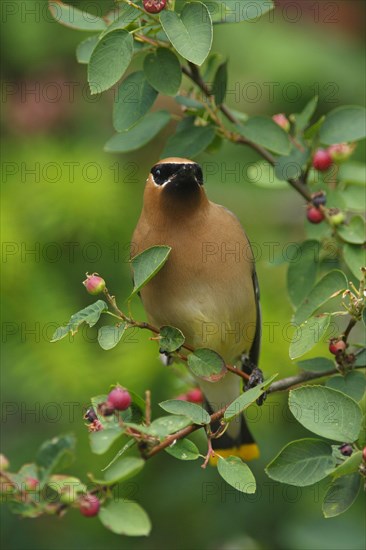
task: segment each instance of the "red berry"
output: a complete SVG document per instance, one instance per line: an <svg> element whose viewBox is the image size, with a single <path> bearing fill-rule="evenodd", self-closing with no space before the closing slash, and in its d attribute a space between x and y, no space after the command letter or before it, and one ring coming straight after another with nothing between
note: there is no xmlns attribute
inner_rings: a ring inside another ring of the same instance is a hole
<svg viewBox="0 0 366 550"><path fill-rule="evenodd" d="M167 0L143 0L143 5L145 10L149 13L158 13L162 11L165 8Z"/></svg>
<svg viewBox="0 0 366 550"><path fill-rule="evenodd" d="M321 171L325 171L332 165L333 161L333 160L328 150L322 149L318 149L315 153L313 157L313 167L317 170Z"/></svg>
<svg viewBox="0 0 366 550"><path fill-rule="evenodd" d="M351 445L347 443L343 443L339 448L340 451L343 456L351 456L353 452L353 449Z"/></svg>
<svg viewBox="0 0 366 550"><path fill-rule="evenodd" d="M346 347L346 343L342 340L332 339L330 342L329 346L329 350L332 354L337 355L337 354L342 352L345 351Z"/></svg>
<svg viewBox="0 0 366 550"><path fill-rule="evenodd" d="M79 509L82 515L88 517L92 517L97 515L99 511L100 507L100 502L97 496L91 494L87 494L80 499L79 504Z"/></svg>
<svg viewBox="0 0 366 550"><path fill-rule="evenodd" d="M127 409L130 405L132 400L130 395L128 391L118 386L117 386L108 394L107 402L113 409L123 411Z"/></svg>
<svg viewBox="0 0 366 550"><path fill-rule="evenodd" d="M364 447L362 457L363 457L363 461L366 462L366 447Z"/></svg>
<svg viewBox="0 0 366 550"><path fill-rule="evenodd" d="M197 403L201 403L204 401L204 397L202 391L198 388L194 388L186 393L186 399L188 402Z"/></svg>
<svg viewBox="0 0 366 550"><path fill-rule="evenodd" d="M89 293L93 295L96 295L100 293L105 289L106 285L104 279L100 277L97 273L95 273L91 275L87 274L87 278L83 283Z"/></svg>
<svg viewBox="0 0 366 550"><path fill-rule="evenodd" d="M39 483L39 482L36 478L32 477L27 477L25 481L26 483L26 488L31 491L36 489L38 487Z"/></svg>
<svg viewBox="0 0 366 550"><path fill-rule="evenodd" d="M307 210L307 217L308 221L314 224L318 224L324 220L324 215L322 211L318 208L313 206L309 206Z"/></svg>
<svg viewBox="0 0 366 550"><path fill-rule="evenodd" d="M287 132L289 132L290 128L290 123L286 116L282 113L280 113L273 115L272 118L274 122Z"/></svg>
<svg viewBox="0 0 366 550"><path fill-rule="evenodd" d="M187 401L187 394L181 394L176 397L174 398L177 400Z"/></svg>

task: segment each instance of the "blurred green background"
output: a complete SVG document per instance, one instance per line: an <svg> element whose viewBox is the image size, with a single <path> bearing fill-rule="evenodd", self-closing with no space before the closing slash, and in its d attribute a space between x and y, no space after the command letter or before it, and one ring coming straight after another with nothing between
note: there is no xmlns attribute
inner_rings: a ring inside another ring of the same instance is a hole
<svg viewBox="0 0 366 550"><path fill-rule="evenodd" d="M100 458L90 452L82 415L91 395L105 392L111 383L119 382L141 394L150 387L154 404L185 391L184 382L159 363L156 344L149 342L149 335L140 333L107 353L96 344L96 328L83 330L74 340L48 343L56 326L92 301L81 284L86 271L101 273L122 304L131 287L128 262L129 241L141 207L144 182L151 165L157 160L172 126L147 147L128 156L108 155L101 148L113 132L111 120L112 92L92 99L87 92L85 67L76 65L74 49L86 35L60 26L49 18L45 1L2 2L3 151L2 248L3 286L2 335L3 351L1 383L3 405L1 449L9 457L13 471L33 459L40 444L49 437L72 431L78 436L77 459L70 471L85 478L86 471L97 473L108 461L108 456ZM262 449L261 458L251 465L259 483L256 495L234 494L211 467L204 471L197 462L184 464L165 454L153 459L127 490L150 514L154 527L150 538L121 538L105 530L97 519L85 519L72 510L62 520L52 517L23 521L2 507L3 549L163 549L248 550L361 549L365 545L362 500L340 518L323 520L320 501L326 484L302 489L273 483L263 472L266 463L291 439L307 434L291 417L282 394L270 397L262 409L249 411L252 429ZM273 21L266 15L261 21L216 27L214 49L228 57L230 78L228 102L232 108L250 113L298 112L316 92L320 97L318 116L341 104L362 103L365 91L362 22L364 15L363 2L310 2L284 2L278 2ZM253 186L246 177L247 164L258 159L254 153L242 147L229 145L199 158L208 176L206 186L209 197L236 212L260 253L257 266L261 285L264 325L261 366L268 375L279 371L283 376L297 371L289 359L286 331L292 313L286 294L286 264L273 262L269 250L281 256L288 244L305 238L303 201L290 189L272 190ZM107 11L112 1L78 1L73 4ZM137 319L145 315L137 300L132 307ZM171 98L159 98L159 106L174 107ZM357 147L356 159L362 159L362 146ZM324 343L314 351L314 355L326 348Z"/></svg>

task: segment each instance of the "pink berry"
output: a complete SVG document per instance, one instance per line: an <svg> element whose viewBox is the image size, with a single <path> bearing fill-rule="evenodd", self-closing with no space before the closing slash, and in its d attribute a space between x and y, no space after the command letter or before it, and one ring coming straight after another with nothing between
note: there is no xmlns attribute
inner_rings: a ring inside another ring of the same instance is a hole
<svg viewBox="0 0 366 550"><path fill-rule="evenodd" d="M324 215L322 211L318 208L311 206L307 209L307 217L308 221L314 224L318 224L324 220Z"/></svg>
<svg viewBox="0 0 366 550"><path fill-rule="evenodd" d="M117 386L108 394L107 402L112 408L116 410L123 411L127 409L130 405L132 400L130 395L128 391L118 386Z"/></svg>
<svg viewBox="0 0 366 550"><path fill-rule="evenodd" d="M363 461L366 462L366 447L364 447L362 457L363 457Z"/></svg>
<svg viewBox="0 0 366 550"><path fill-rule="evenodd" d="M342 340L332 339L330 342L329 346L329 350L332 354L337 355L337 354L345 351L346 347L346 343Z"/></svg>
<svg viewBox="0 0 366 550"><path fill-rule="evenodd" d="M162 11L165 8L167 0L143 0L143 5L146 12L151 13L158 13Z"/></svg>
<svg viewBox="0 0 366 550"><path fill-rule="evenodd" d="M87 290L89 294L94 295L100 294L105 289L106 285L104 279L100 277L97 273L93 273L92 275L86 274L87 278L83 283Z"/></svg>
<svg viewBox="0 0 366 550"><path fill-rule="evenodd" d="M347 443L343 443L339 448L340 451L343 456L351 456L353 452L353 449L351 445Z"/></svg>
<svg viewBox="0 0 366 550"><path fill-rule="evenodd" d="M186 393L186 400L193 403L201 403L204 401L204 397L202 391L198 388L194 388Z"/></svg>
<svg viewBox="0 0 366 550"><path fill-rule="evenodd" d="M334 162L342 162L346 160L351 156L355 149L355 144L341 143L340 144L336 144L329 146L327 150L331 157Z"/></svg>
<svg viewBox="0 0 366 550"><path fill-rule="evenodd" d="M316 170L321 171L325 171L333 164L333 160L328 150L322 149L318 149L315 153L312 160L313 166Z"/></svg>
<svg viewBox="0 0 366 550"><path fill-rule="evenodd" d="M272 120L284 130L287 132L289 132L290 128L290 123L286 116L282 113L279 113L272 116Z"/></svg>
<svg viewBox="0 0 366 550"><path fill-rule="evenodd" d="M100 502L97 496L91 494L87 494L80 499L79 504L79 509L82 515L86 517L92 517L97 515L99 511L100 507Z"/></svg>
<svg viewBox="0 0 366 550"><path fill-rule="evenodd" d="M39 481L35 478L31 477L27 477L25 481L26 483L26 488L31 491L36 489L39 484Z"/></svg>
<svg viewBox="0 0 366 550"><path fill-rule="evenodd" d="M187 401L187 394L181 394L176 397L174 398L177 400Z"/></svg>

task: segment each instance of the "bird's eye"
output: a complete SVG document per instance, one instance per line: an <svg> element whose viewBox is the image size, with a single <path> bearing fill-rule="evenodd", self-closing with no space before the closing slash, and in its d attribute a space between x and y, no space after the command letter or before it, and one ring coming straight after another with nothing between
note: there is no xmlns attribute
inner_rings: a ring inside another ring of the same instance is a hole
<svg viewBox="0 0 366 550"><path fill-rule="evenodd" d="M160 176L161 172L158 168L156 171L156 175L159 176Z"/></svg>

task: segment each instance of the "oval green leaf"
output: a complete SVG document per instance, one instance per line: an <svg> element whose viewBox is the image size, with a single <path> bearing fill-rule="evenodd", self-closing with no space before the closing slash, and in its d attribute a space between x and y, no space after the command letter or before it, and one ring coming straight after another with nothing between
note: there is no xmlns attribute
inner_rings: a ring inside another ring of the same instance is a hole
<svg viewBox="0 0 366 550"><path fill-rule="evenodd" d="M212 88L212 93L214 96L216 105L221 105L225 98L228 80L227 60L224 63L220 64L216 71Z"/></svg>
<svg viewBox="0 0 366 550"><path fill-rule="evenodd" d="M171 247L167 246L154 246L147 249L133 258L131 259L131 263L133 271L134 288L129 298L130 299L144 287L158 272L163 267L167 260L171 250Z"/></svg>
<svg viewBox="0 0 366 550"><path fill-rule="evenodd" d="M244 392L236 399L229 405L225 412L224 416L224 420L229 421L236 416L242 412L258 399L266 390L271 384L278 375L279 374L275 374L261 384Z"/></svg>
<svg viewBox="0 0 366 550"><path fill-rule="evenodd" d="M167 36L174 47L179 54L186 59L198 65L202 65L209 53L211 48L213 35L211 18L208 10L206 6L200 2L193 2L185 4L180 16L175 11L165 10L160 13L160 21Z"/></svg>
<svg viewBox="0 0 366 550"><path fill-rule="evenodd" d="M118 426L110 428L106 428L100 431L90 433L89 436L91 451L96 454L103 454L114 444L117 439L123 435L124 431Z"/></svg>
<svg viewBox="0 0 366 550"><path fill-rule="evenodd" d="M96 302L88 306L82 310L71 316L69 321L66 326L62 326L57 329L52 337L51 342L57 341L65 337L69 332L73 335L77 332L80 325L85 322L92 328L98 321L102 313L108 309L106 304L103 300L99 300Z"/></svg>
<svg viewBox="0 0 366 550"><path fill-rule="evenodd" d="M352 371L345 374L344 376L340 375L336 375L330 378L326 382L327 387L335 389L344 393L353 399L357 402L361 400L364 394L366 387L366 375L359 371Z"/></svg>
<svg viewBox="0 0 366 550"><path fill-rule="evenodd" d="M323 513L326 518L335 517L345 512L353 503L356 499L361 485L361 477L357 472L349 475L343 476L334 480L325 495L322 507Z"/></svg>
<svg viewBox="0 0 366 550"><path fill-rule="evenodd" d="M170 95L176 95L180 87L182 76L180 63L176 55L171 51L166 48L157 48L155 52L149 54L145 57L143 67L147 80L154 89L163 94Z"/></svg>
<svg viewBox="0 0 366 550"><path fill-rule="evenodd" d="M165 448L165 451L172 456L180 460L186 461L187 460L196 460L200 455L199 451L195 444L191 441L186 438L179 440L175 441L170 447Z"/></svg>
<svg viewBox="0 0 366 550"><path fill-rule="evenodd" d="M287 133L270 118L262 116L251 117L245 124L236 126L237 131L247 139L271 151L280 155L286 155L290 153L291 148L291 144Z"/></svg>
<svg viewBox="0 0 366 550"><path fill-rule="evenodd" d="M343 463L336 467L335 471L332 473L332 477L335 478L350 474L358 471L360 465L362 460L362 451L355 451L351 456L346 458Z"/></svg>
<svg viewBox="0 0 366 550"><path fill-rule="evenodd" d="M134 126L130 130L116 134L105 144L104 149L106 152L119 153L126 153L140 148L147 144L151 140L166 126L170 119L170 114L166 111L162 110L148 114L144 117Z"/></svg>
<svg viewBox="0 0 366 550"><path fill-rule="evenodd" d="M139 121L149 110L152 106L158 94L156 90L147 82L143 71L136 71L128 76L120 85L118 89L113 111L113 125L117 132L122 132L129 129Z"/></svg>
<svg viewBox="0 0 366 550"><path fill-rule="evenodd" d="M181 400L168 400L163 402L159 403L160 407L166 411L172 414L182 415L186 416L191 419L194 424L201 425L210 424L210 415L200 406L196 404L189 402Z"/></svg>
<svg viewBox="0 0 366 550"><path fill-rule="evenodd" d="M346 243L343 248L343 257L345 262L352 273L357 279L361 280L362 274L361 267L366 265L366 252L364 248L360 246L355 245Z"/></svg>
<svg viewBox="0 0 366 550"><path fill-rule="evenodd" d="M99 40L99 36L92 36L83 41L77 46L76 51L76 58L79 64L88 64L90 60L93 51L97 44Z"/></svg>
<svg viewBox="0 0 366 550"><path fill-rule="evenodd" d="M129 65L133 55L133 38L126 30L115 30L105 35L99 42L92 53L88 67L88 79L91 95L103 92L113 86L123 75Z"/></svg>
<svg viewBox="0 0 366 550"><path fill-rule="evenodd" d="M293 359L300 357L309 351L317 344L321 341L329 326L331 318L331 314L325 314L314 317L311 317L302 324L296 327L290 346L289 351L290 358Z"/></svg>
<svg viewBox="0 0 366 550"><path fill-rule="evenodd" d="M253 494L256 490L256 482L253 474L247 464L242 461L239 457L230 456L226 459L219 457L217 466L218 472L223 479L230 485L239 491L248 494Z"/></svg>
<svg viewBox="0 0 366 550"><path fill-rule="evenodd" d="M157 438L162 439L169 435L174 433L186 427L192 423L191 419L185 416L180 416L171 415L158 418L152 422L147 431L147 433Z"/></svg>
<svg viewBox="0 0 366 550"><path fill-rule="evenodd" d="M98 342L101 348L105 350L109 350L113 348L118 344L122 337L126 329L127 324L122 322L116 326L104 326L99 329L98 334Z"/></svg>
<svg viewBox="0 0 366 550"><path fill-rule="evenodd" d="M298 307L313 287L316 279L319 262L320 243L316 240L308 240L296 246L292 257L291 257L287 274L287 285L289 296L294 307Z"/></svg>
<svg viewBox="0 0 366 550"><path fill-rule="evenodd" d="M141 458L135 457L126 457L118 460L106 470L103 479L98 479L91 475L92 482L97 484L104 485L110 485L124 481L133 477L139 473L145 465L145 461Z"/></svg>
<svg viewBox="0 0 366 550"><path fill-rule="evenodd" d="M299 368L307 371L316 372L326 372L334 369L336 364L330 359L322 357L315 357L315 358L304 360L297 363Z"/></svg>
<svg viewBox="0 0 366 550"><path fill-rule="evenodd" d="M309 438L290 442L279 453L268 465L265 470L269 477L279 482L302 487L314 484L332 473L336 465L336 460L332 453L332 446L324 441L313 438Z"/></svg>
<svg viewBox="0 0 366 550"><path fill-rule="evenodd" d="M334 270L327 273L316 285L305 298L297 310L293 319L295 323L300 324L310 317L316 310L330 299L337 296L347 288L348 288L348 282L344 273L339 270Z"/></svg>
<svg viewBox="0 0 366 550"><path fill-rule="evenodd" d="M185 338L182 332L178 329L174 327L170 326L161 326L160 330L159 349L163 352L170 353L180 349L185 342Z"/></svg>
<svg viewBox="0 0 366 550"><path fill-rule="evenodd" d="M65 4L59 0L49 1L49 9L54 19L62 25L75 29L83 31L103 31L107 26L104 20L90 13L82 11L69 4Z"/></svg>
<svg viewBox="0 0 366 550"><path fill-rule="evenodd" d="M225 362L221 356L213 350L205 348L198 348L194 352L189 354L187 359L188 367L195 376L211 382L215 382L221 379L226 373Z"/></svg>
<svg viewBox="0 0 366 550"><path fill-rule="evenodd" d="M335 144L345 142L351 142L360 140L366 137L366 111L364 107L358 106L342 106L335 109L328 114L320 130L320 141L327 145Z"/></svg>
<svg viewBox="0 0 366 550"><path fill-rule="evenodd" d="M321 386L308 386L289 391L289 407L292 413L295 417L304 427L318 435L340 442L354 442L358 437L361 429L362 413L358 404L352 399L339 391Z"/></svg>
<svg viewBox="0 0 366 550"><path fill-rule="evenodd" d="M213 125L201 126L194 126L194 117L189 117L184 119L179 123L175 134L169 138L163 152L163 157L169 157L174 156L186 158L191 158L195 157L205 150L212 142L215 136L215 129Z"/></svg>
<svg viewBox="0 0 366 550"><path fill-rule="evenodd" d="M366 235L365 220L360 216L354 216L349 222L348 224L343 224L338 227L338 235L345 241L349 243L358 244L364 244L366 240Z"/></svg>
<svg viewBox="0 0 366 550"><path fill-rule="evenodd" d="M106 528L119 535L134 536L148 536L151 530L151 523L147 514L137 503L125 500L111 501L107 506L102 507L98 515L101 522Z"/></svg>

